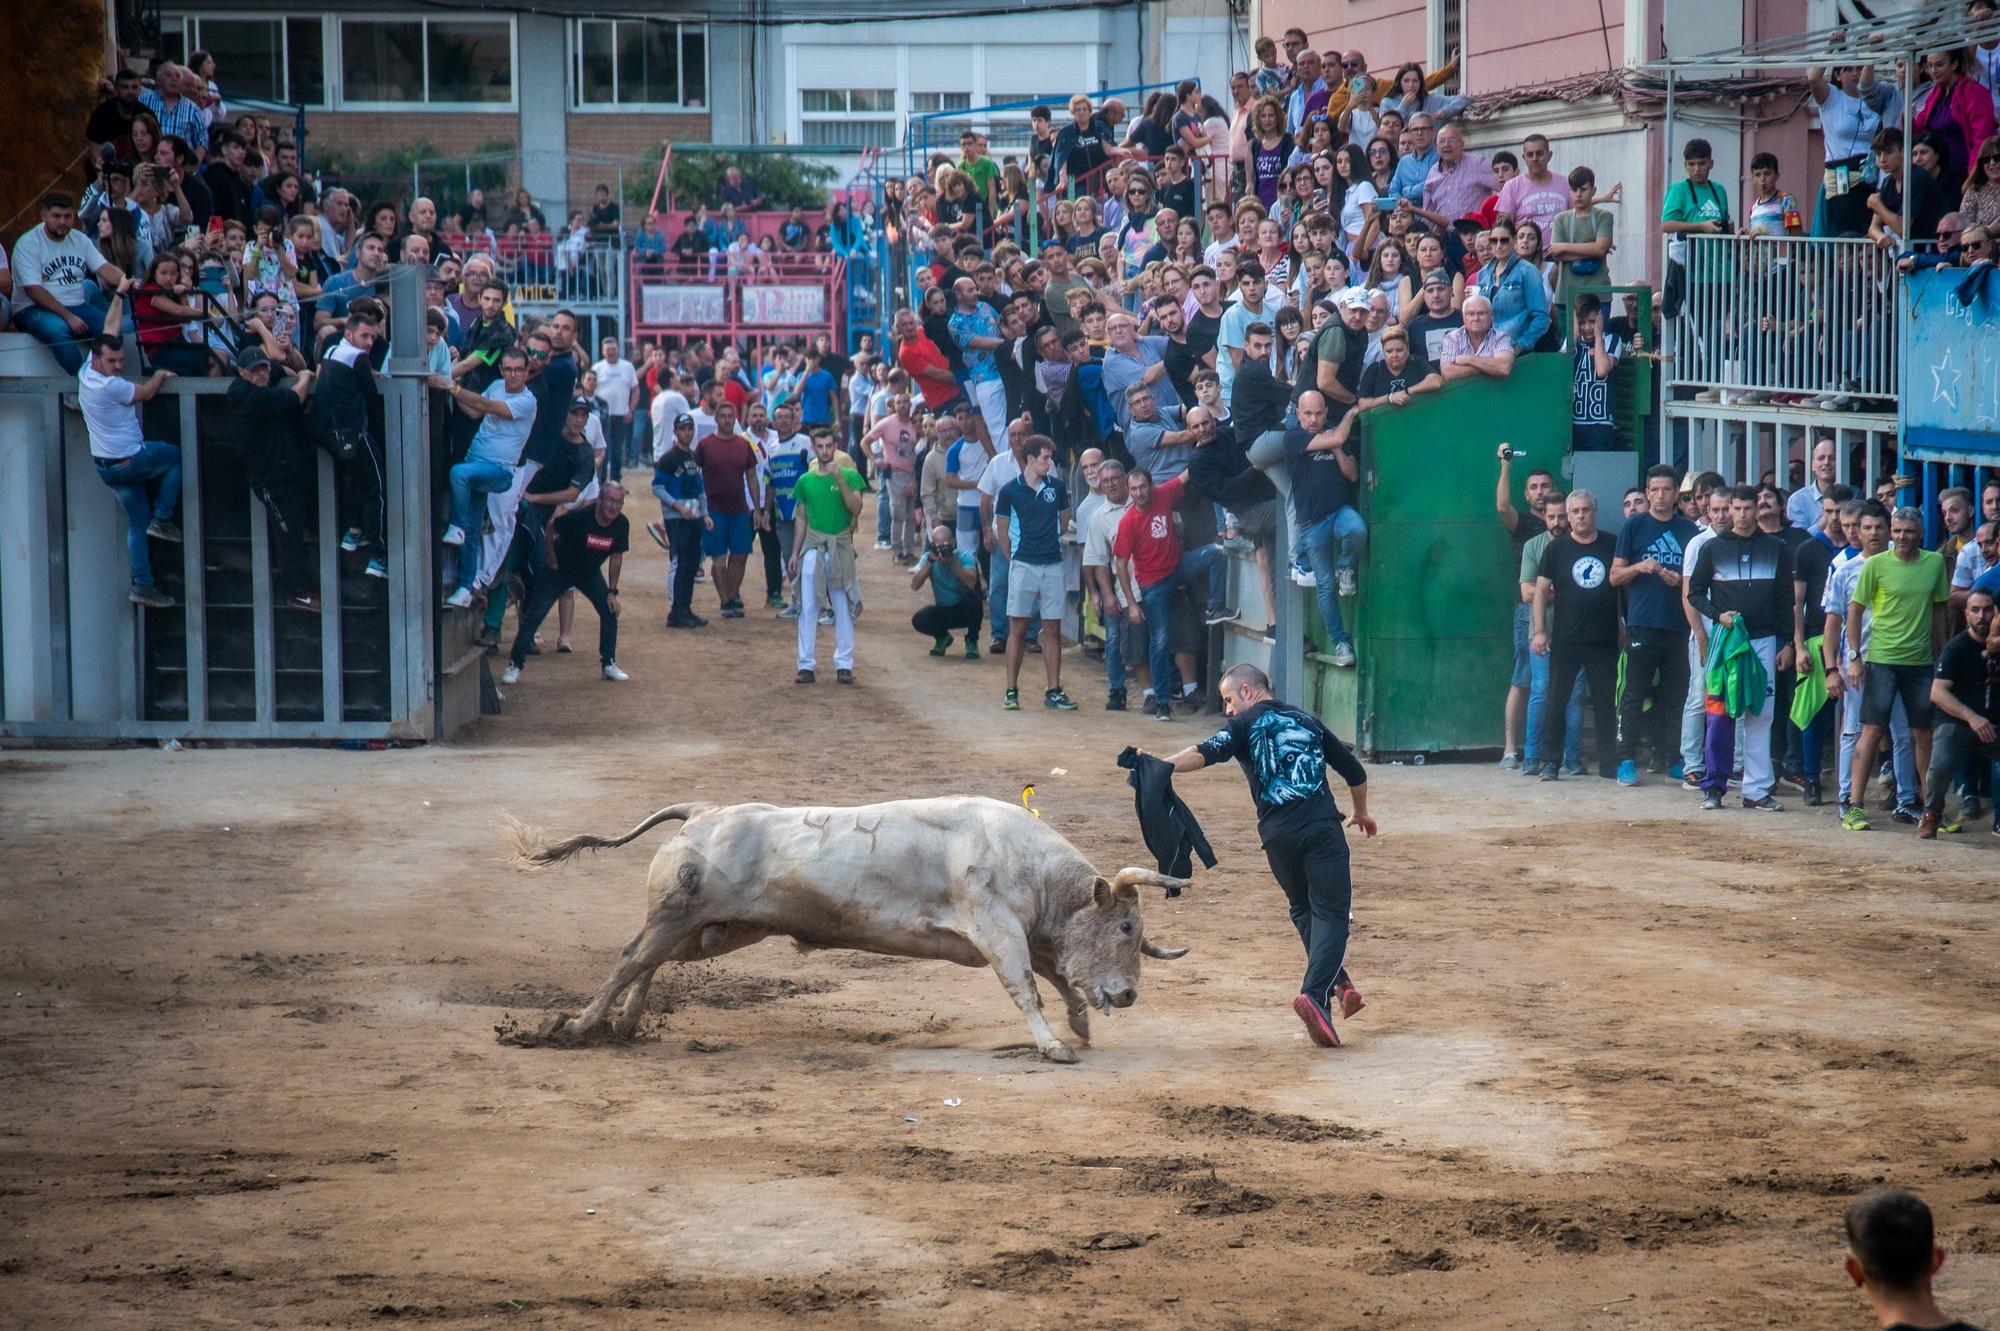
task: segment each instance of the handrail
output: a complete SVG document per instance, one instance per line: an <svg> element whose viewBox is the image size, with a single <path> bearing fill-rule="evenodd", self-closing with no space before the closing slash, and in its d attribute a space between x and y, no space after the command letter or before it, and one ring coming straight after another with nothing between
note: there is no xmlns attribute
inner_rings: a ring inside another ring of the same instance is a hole
<svg viewBox="0 0 2000 1331"><path fill-rule="evenodd" d="M663 154L653 193L649 202L647 215L649 220L657 219L661 214L659 204L662 192L666 190L668 203L667 212L673 211L671 190L667 190L667 184L674 145L669 141Z"/></svg>

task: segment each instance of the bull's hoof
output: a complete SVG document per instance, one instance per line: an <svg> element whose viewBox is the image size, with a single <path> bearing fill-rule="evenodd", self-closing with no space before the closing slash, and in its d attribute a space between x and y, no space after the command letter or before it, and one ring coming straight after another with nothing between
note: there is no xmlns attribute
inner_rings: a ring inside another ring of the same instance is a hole
<svg viewBox="0 0 2000 1331"><path fill-rule="evenodd" d="M1087 1013L1081 1011L1069 1015L1068 1024L1080 1045L1088 1046L1090 1042L1090 1033Z"/></svg>
<svg viewBox="0 0 2000 1331"><path fill-rule="evenodd" d="M1040 1048L1043 1057L1052 1062L1063 1064L1073 1064L1079 1062L1078 1055L1071 1048L1059 1042L1055 1042Z"/></svg>

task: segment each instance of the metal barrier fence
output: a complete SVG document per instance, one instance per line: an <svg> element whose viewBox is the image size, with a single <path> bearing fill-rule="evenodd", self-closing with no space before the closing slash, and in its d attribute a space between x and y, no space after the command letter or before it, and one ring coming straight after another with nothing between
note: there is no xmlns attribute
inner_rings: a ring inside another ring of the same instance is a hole
<svg viewBox="0 0 2000 1331"><path fill-rule="evenodd" d="M561 244L546 236L518 237L498 237L491 250L501 262L501 277L509 283L511 297L517 305L569 304L603 306L614 310L623 304L625 247L617 240L595 240L582 244Z"/></svg>
<svg viewBox="0 0 2000 1331"><path fill-rule="evenodd" d="M0 560L0 738L39 740L99 739L372 740L441 738L445 729L435 586L429 405L421 380L422 322L404 321L383 380L387 580L364 575L365 554L343 554L334 463L316 451L313 560L321 611L293 608L273 578L272 537L262 503L251 494L239 430L223 397L230 379L171 379L145 410L146 438L176 444L182 456L181 545L152 544L156 580L177 605L142 610L125 599L130 581L123 509L92 466L84 421L61 397L77 386L25 337L9 338L8 372L0 377L0 526L9 532ZM415 271L393 298L418 306L423 293Z"/></svg>
<svg viewBox="0 0 2000 1331"><path fill-rule="evenodd" d="M1682 283L1686 305L1678 328L1679 350L1669 369L1669 384L1741 394L1845 395L1857 399L1894 399L1897 394L1897 280L1893 256L1864 239L1688 235L1668 241L1668 284Z"/></svg>
<svg viewBox="0 0 2000 1331"><path fill-rule="evenodd" d="M685 267L676 258L631 260L628 325L634 336L789 336L828 331L840 345L846 317L847 261L835 254L767 256L754 263L733 262L727 254L713 254Z"/></svg>

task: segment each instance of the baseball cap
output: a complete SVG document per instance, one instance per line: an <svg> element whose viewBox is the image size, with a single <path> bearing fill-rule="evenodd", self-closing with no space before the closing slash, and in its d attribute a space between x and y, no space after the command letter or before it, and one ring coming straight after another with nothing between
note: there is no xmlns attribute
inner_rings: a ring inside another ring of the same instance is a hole
<svg viewBox="0 0 2000 1331"><path fill-rule="evenodd" d="M692 414L686 413L681 413L675 418L674 427L677 429L683 425L693 427L697 424Z"/></svg>
<svg viewBox="0 0 2000 1331"><path fill-rule="evenodd" d="M1335 296L1336 302L1340 308L1356 308L1365 310L1371 307L1371 293L1366 287L1346 287Z"/></svg>
<svg viewBox="0 0 2000 1331"><path fill-rule="evenodd" d="M594 409L594 404L591 398L579 396L572 399L568 408L569 412L583 411L587 413Z"/></svg>
<svg viewBox="0 0 2000 1331"><path fill-rule="evenodd" d="M1448 288L1451 284L1450 278L1446 270L1442 268L1434 268L1426 273L1423 280L1423 286L1441 285Z"/></svg>
<svg viewBox="0 0 2000 1331"><path fill-rule="evenodd" d="M236 361L239 369L252 369L271 364L265 349L258 343L252 342L238 350Z"/></svg>

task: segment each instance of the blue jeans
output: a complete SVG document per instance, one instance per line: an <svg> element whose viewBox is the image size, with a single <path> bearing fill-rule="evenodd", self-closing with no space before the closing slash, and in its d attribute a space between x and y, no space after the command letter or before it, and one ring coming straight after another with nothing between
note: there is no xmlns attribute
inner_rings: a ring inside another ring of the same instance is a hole
<svg viewBox="0 0 2000 1331"><path fill-rule="evenodd" d="M459 550L459 569L457 586L462 589L471 587L478 571L481 543L483 500L485 495L510 490L514 480L513 469L496 462L470 459L452 466L449 477L452 496L451 522L465 535Z"/></svg>
<svg viewBox="0 0 2000 1331"><path fill-rule="evenodd" d="M97 472L116 497L126 513L128 553L134 586L151 588L154 584L146 528L154 518L171 520L179 500L182 484L180 447L162 442L146 441L137 455L119 460L96 459Z"/></svg>
<svg viewBox="0 0 2000 1331"><path fill-rule="evenodd" d="M1176 673L1170 649L1170 627L1173 597L1180 585L1178 576L1172 576L1140 589L1140 605L1147 633L1148 660L1157 702L1171 701L1173 695L1169 690Z"/></svg>
<svg viewBox="0 0 2000 1331"><path fill-rule="evenodd" d="M1227 554L1219 544L1211 544L1194 549L1184 551L1176 571L1176 579L1181 585L1191 586L1194 579L1206 577L1207 586L1207 608L1219 612L1227 609Z"/></svg>
<svg viewBox="0 0 2000 1331"><path fill-rule="evenodd" d="M875 483L877 514L877 543L890 541L893 509L890 491L890 476L885 468L878 473Z"/></svg>
<svg viewBox="0 0 2000 1331"><path fill-rule="evenodd" d="M1366 545L1367 527L1357 511L1349 505L1304 528L1307 560L1315 576L1317 597L1321 616L1331 643L1352 642L1342 620L1336 585L1337 569L1355 567Z"/></svg>
<svg viewBox="0 0 2000 1331"><path fill-rule="evenodd" d="M1530 652L1531 677L1524 759L1526 769L1535 770L1539 765L1538 744L1550 681L1550 657ZM1564 712L1565 728L1563 763L1567 769L1581 768L1580 738L1582 729L1585 688L1583 676L1579 673Z"/></svg>
<svg viewBox="0 0 2000 1331"><path fill-rule="evenodd" d="M88 338L102 334L108 300L93 280L86 288L86 304L66 309L86 324L88 332L82 340L72 332L62 317L22 298L12 315L14 326L47 346L66 373L74 375L79 372L88 353Z"/></svg>
<svg viewBox="0 0 2000 1331"><path fill-rule="evenodd" d="M1108 690L1121 693L1126 687L1126 666L1123 653L1123 637L1126 620L1113 601L1113 616L1103 622L1105 635L1104 658Z"/></svg>

